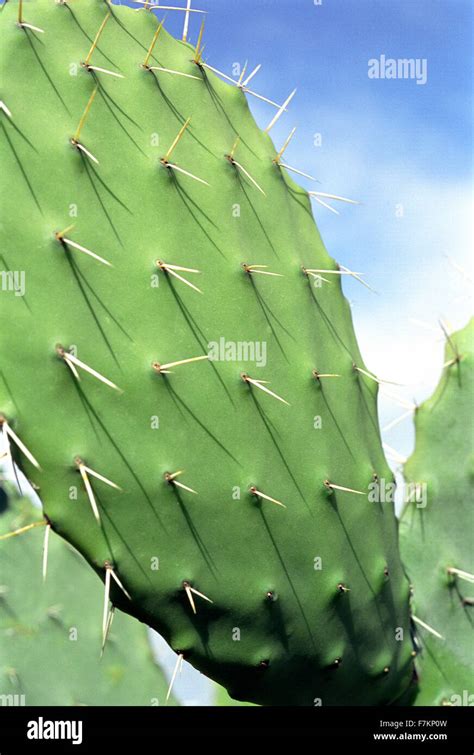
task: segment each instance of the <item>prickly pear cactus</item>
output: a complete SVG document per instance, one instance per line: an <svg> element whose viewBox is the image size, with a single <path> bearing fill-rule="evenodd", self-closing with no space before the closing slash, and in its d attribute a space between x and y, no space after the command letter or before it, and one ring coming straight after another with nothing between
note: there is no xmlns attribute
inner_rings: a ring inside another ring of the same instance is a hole
<svg viewBox="0 0 474 755"><path fill-rule="evenodd" d="M9 2L0 14L1 52L2 245L5 269L24 273L25 291L2 292L0 412L12 453L38 487L53 529L72 543L105 581L115 604L159 630L176 652L241 699L266 704L390 704L409 686L413 670L408 608L409 588L398 555L397 525L391 505L370 502L367 489L378 478L392 478L381 449L376 410L377 383L365 370L353 331L350 308L340 289L341 268L330 258L315 227L308 194L291 180L267 132L282 111L270 110L268 130L262 133L252 118L243 89L223 82L204 63L200 33L197 48L169 36L149 9L135 11L96 0L24 3L18 25L18 3Z"/></svg>
<svg viewBox="0 0 474 755"><path fill-rule="evenodd" d="M474 701L473 677L474 659L474 640L472 628L474 597L474 556L472 548L473 448L474 324L472 319L467 327L449 337L446 345L444 374L434 394L416 411L416 449L404 468L406 480L413 488L413 502L407 503L401 519L400 532L402 558L413 586L413 607L420 646L417 662L421 690L415 701L419 705L472 705ZM416 494L416 486L426 485L426 497Z"/></svg>
<svg viewBox="0 0 474 755"><path fill-rule="evenodd" d="M103 657L99 660L101 638L100 627L102 595L97 582L79 554L53 534L49 543L46 582L42 584L43 540L44 528L38 528L24 535L0 541L0 690L3 704L42 705L165 705L168 685L161 671L153 661L145 629L119 611L115 617ZM0 526L3 534L38 521L38 514L25 499L0 514ZM167 704L174 704L172 696Z"/></svg>
<svg viewBox="0 0 474 755"><path fill-rule="evenodd" d="M213 705L217 707L250 707L254 704L243 701L237 701L229 696L226 690L222 686L215 684L214 689Z"/></svg>

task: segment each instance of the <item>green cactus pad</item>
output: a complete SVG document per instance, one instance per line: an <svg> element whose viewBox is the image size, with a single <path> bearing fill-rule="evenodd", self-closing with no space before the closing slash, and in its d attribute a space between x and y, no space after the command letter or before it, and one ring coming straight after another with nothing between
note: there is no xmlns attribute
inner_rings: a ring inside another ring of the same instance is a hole
<svg viewBox="0 0 474 755"><path fill-rule="evenodd" d="M5 699L27 706L102 705L165 705L168 685L161 671L153 661L146 630L120 611L115 617L104 653L100 660L103 591L80 555L54 534L49 540L48 571L45 583L42 578L43 527L19 536L0 541L0 687L3 704L8 704ZM13 504L0 515L0 526L2 535L38 520L38 516L27 500ZM171 696L168 705L175 704Z"/></svg>
<svg viewBox="0 0 474 755"><path fill-rule="evenodd" d="M409 686L413 670L408 608L409 588L398 556L397 527L392 505L369 502L367 492L375 477L391 479L378 434L377 383L356 368L364 368L338 274L323 283L301 268L339 270L326 251L314 223L309 197L274 160L278 155L269 135L256 126L243 91L220 80L201 63L199 51L161 31L146 68L142 68L158 24L154 14L91 0L64 3L43 0L24 6L24 20L45 33L17 26L18 5L9 1L0 15L2 101L0 144L3 162L1 224L5 269L25 271L25 297L5 292L0 297L2 319L0 411L42 468L37 470L20 449L16 456L38 488L54 530L72 543L104 579L104 565L111 562L132 600L112 582L112 599L122 608L158 630L178 654L227 688L233 697L263 704L389 704ZM68 359L74 356L118 386L120 392ZM112 13L88 62L88 51L107 14ZM213 359L190 362L165 369L167 364L208 355ZM93 488L95 514L79 469ZM113 264L112 268L73 245L81 246ZM171 155L168 150L191 117ZM78 123L93 98L78 136ZM81 463L107 480L91 475Z"/></svg>
<svg viewBox="0 0 474 755"><path fill-rule="evenodd" d="M445 349L445 365L441 380L432 397L417 409L415 418L416 436L415 451L405 466L404 474L415 495L417 485L426 485L426 508L414 502L407 502L402 515L400 527L401 552L413 589L413 609L415 616L439 634L441 639L421 625L416 625L421 649L417 661L420 679L420 692L416 699L416 705L465 705L474 703L473 675L474 671L474 647L473 624L474 584L447 570L453 568L474 575L474 556L472 547L474 458L473 453L474 319L465 328L450 336Z"/></svg>
<svg viewBox="0 0 474 755"><path fill-rule="evenodd" d="M213 705L219 707L243 707L247 706L252 707L254 704L243 701L237 701L229 696L226 690L221 686L216 684L213 689L214 693L213 701Z"/></svg>

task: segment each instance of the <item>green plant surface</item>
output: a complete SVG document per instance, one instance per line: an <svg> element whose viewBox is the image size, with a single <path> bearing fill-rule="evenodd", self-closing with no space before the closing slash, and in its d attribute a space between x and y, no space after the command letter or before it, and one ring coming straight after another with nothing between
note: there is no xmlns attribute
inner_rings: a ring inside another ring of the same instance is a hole
<svg viewBox="0 0 474 755"><path fill-rule="evenodd" d="M24 696L22 704L33 706L115 705L148 706L165 704L168 684L161 670L153 660L145 628L121 612L116 612L102 658L100 656L103 591L81 556L53 533L49 540L47 577L44 583L42 574L44 527L39 527L21 535L0 541L0 692L2 696ZM41 520L27 500L13 503L0 514L0 525L2 534ZM167 705L176 705L175 699L171 695Z"/></svg>
<svg viewBox="0 0 474 755"><path fill-rule="evenodd" d="M213 705L217 707L244 707L248 706L252 707L254 704L243 701L237 701L229 696L229 695L225 688L219 685L214 685L213 688L214 694L213 701Z"/></svg>
<svg viewBox="0 0 474 755"><path fill-rule="evenodd" d="M415 412L416 443L414 452L404 468L406 482L415 490L418 485L426 485L426 507L408 501L401 517L400 532L402 558L413 586L413 613L440 636L435 635L421 625L416 626L420 647L417 660L420 688L415 705L473 705L474 639L473 628L474 576L474 555L472 545L474 519L473 508L474 451L473 436L474 352L473 347L474 319L466 327L450 336L446 344L443 374L434 394ZM453 568L467 573L467 579L449 571Z"/></svg>
<svg viewBox="0 0 474 755"><path fill-rule="evenodd" d="M1 226L5 268L25 270L26 296L1 295L0 311L9 324L1 336L0 412L41 466L41 471L12 443L17 459L38 488L52 527L83 554L103 580L109 562L131 599L112 581L112 601L161 633L176 653L225 687L234 698L269 705L389 704L411 684L413 664L409 625L409 586L399 558L397 525L392 504L371 503L366 492L376 478L392 479L381 446L377 414L377 382L367 374L354 334L349 304L342 294L340 275L328 273L328 284L301 269L340 270L324 246L313 219L310 198L275 161L278 156L269 134L257 128L243 91L220 80L203 65L199 51L160 30L146 68L142 67L158 26L154 14L91 0L43 1L24 5L24 21L44 30L44 34L17 25L18 4L9 1L0 15L2 98L11 115L1 111L0 147L3 160ZM228 349L222 357L179 364L163 374L155 365L215 355L222 338ZM102 32L88 64L120 74L122 78L81 66L103 22ZM69 352L113 383L119 390L80 367L71 368ZM72 245L73 241L113 264L111 268ZM176 276L157 262L188 268ZM77 127L89 101L90 107L77 139ZM92 485L96 515L84 478ZM167 152L187 123L170 157ZM262 359L251 359L254 345Z"/></svg>

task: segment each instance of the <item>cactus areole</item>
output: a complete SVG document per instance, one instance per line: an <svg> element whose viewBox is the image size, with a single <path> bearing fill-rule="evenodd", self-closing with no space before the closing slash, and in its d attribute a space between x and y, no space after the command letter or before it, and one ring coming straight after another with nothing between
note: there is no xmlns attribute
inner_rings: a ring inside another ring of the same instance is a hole
<svg viewBox="0 0 474 755"><path fill-rule="evenodd" d="M292 116L269 103L269 126L262 132L251 115L244 85L233 86L209 68L202 54L204 31L195 47L170 36L148 7L137 10L94 0L7 2L0 15L2 201L0 212L2 263L6 274L23 274L24 296L13 287L0 293L0 407L2 431L12 455L37 487L53 530L74 545L109 586L112 603L158 630L176 652L239 699L267 705L392 704L411 686L413 673L408 584L399 558L397 526L392 503L370 502L367 491L374 480L393 480L381 447L377 415L377 383L365 369L354 334L350 308L341 291L342 268L328 255L314 222L309 194L292 180L270 135L275 119ZM189 22L196 40L201 17L196 12Z"/></svg>

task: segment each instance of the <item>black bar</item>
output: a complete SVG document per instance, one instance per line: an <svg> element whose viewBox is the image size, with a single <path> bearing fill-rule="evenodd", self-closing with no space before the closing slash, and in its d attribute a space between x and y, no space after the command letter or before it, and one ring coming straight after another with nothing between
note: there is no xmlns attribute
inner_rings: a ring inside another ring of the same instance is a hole
<svg viewBox="0 0 474 755"><path fill-rule="evenodd" d="M177 708L155 707L140 708L132 707L53 707L1 707L0 712L0 755L45 751L76 752L102 748L104 753L113 753L114 747L127 750L132 746L137 754L149 748L157 749L165 736L178 740L184 737L203 738L248 738L276 736L293 738L302 736L313 739L315 752L321 743L345 747L368 747L382 751L388 745L397 748L411 746L428 753L434 749L448 749L457 754L474 753L473 712L472 707L408 708L365 708L359 707L303 708L223 707L185 707ZM47 739L50 733L68 736L71 739ZM42 739L28 739L28 732L32 735L43 735ZM66 722L62 730L53 723ZM78 722L82 722L82 729L79 736ZM76 728L70 723L76 721Z"/></svg>

